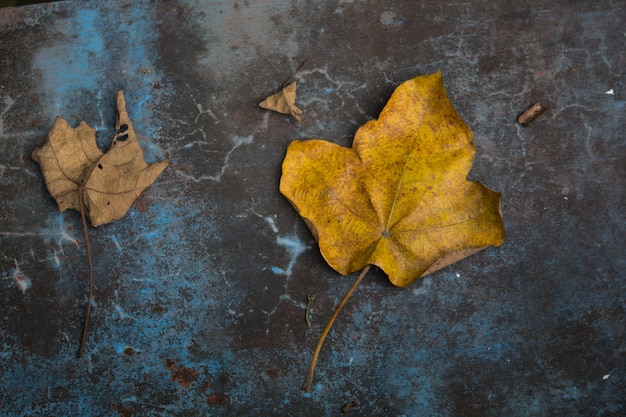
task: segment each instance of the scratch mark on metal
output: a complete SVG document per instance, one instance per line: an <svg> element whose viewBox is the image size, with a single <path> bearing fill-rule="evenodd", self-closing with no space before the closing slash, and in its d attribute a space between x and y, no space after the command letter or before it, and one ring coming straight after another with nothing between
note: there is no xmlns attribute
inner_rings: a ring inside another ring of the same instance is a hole
<svg viewBox="0 0 626 417"><path fill-rule="evenodd" d="M197 183L206 180L220 182L223 175L226 171L229 165L230 159L233 152L238 148L243 145L252 144L254 137L253 135L249 135L245 137L236 136L232 140L234 145L225 156L223 164L220 171L217 175L203 175L199 177L196 177L192 175L185 174L178 170L175 171L177 174L182 176L187 179Z"/></svg>
<svg viewBox="0 0 626 417"><path fill-rule="evenodd" d="M18 263L16 259L14 259L15 268L11 270L11 275L16 285L23 295L32 285L32 281L26 276L25 276Z"/></svg>
<svg viewBox="0 0 626 417"><path fill-rule="evenodd" d="M275 266L271 268L274 273L278 275L291 276L293 268L295 264L298 257L304 252L310 248L301 241L300 241L298 237L294 235L294 236L285 237L277 236L276 243L281 246L285 247L290 256L290 260L286 269Z"/></svg>

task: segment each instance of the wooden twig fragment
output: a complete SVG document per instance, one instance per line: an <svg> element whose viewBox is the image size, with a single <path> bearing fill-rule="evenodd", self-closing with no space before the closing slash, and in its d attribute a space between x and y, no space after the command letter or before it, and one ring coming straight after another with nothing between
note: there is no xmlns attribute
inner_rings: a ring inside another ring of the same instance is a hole
<svg viewBox="0 0 626 417"><path fill-rule="evenodd" d="M542 107L539 102L532 104L528 109L518 116L518 121L522 126L526 126L532 122L543 113L547 110L547 107Z"/></svg>

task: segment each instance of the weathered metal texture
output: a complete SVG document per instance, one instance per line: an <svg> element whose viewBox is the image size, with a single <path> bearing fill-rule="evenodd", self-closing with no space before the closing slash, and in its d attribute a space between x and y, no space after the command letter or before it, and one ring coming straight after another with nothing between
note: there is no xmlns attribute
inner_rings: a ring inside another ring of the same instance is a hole
<svg viewBox="0 0 626 417"><path fill-rule="evenodd" d="M625 2L600 0L595 2L478 0L469 2L412 1L147 1L65 2L0 10L0 416L41 416L338 415L344 403L355 402L348 414L410 416L616 416L625 414L626 371L625 176ZM505 243L443 270L403 290L392 287L380 271L371 274L342 313L322 351L313 393L299 390L313 347L332 309L355 277L341 277L327 267L303 222L278 192L281 162L290 139L321 138L348 146L357 127L376 116L399 82L441 69L451 101L475 133L477 156L471 177L503 193L503 211L508 234ZM87 293L86 254L78 212L59 213L30 154L42 142L57 115L76 125L83 119L96 128L103 149L114 134L115 92L124 89L129 112L149 162L169 158L171 165L122 220L91 230L96 282L93 315L84 359L76 359ZM256 103L279 88L305 60L307 64L295 77L306 123L258 109ZM518 115L536 101L549 109L526 128L515 123ZM309 331L304 320L307 294L316 294Z"/></svg>

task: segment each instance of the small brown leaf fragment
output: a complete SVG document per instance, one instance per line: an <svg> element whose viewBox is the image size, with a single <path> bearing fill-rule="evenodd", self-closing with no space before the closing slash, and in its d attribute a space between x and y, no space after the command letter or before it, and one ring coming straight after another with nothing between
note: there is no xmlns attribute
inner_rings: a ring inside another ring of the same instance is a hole
<svg viewBox="0 0 626 417"><path fill-rule="evenodd" d="M542 107L539 102L535 103L524 112L518 116L518 121L522 126L526 126L532 122L547 110L547 107Z"/></svg>
<svg viewBox="0 0 626 417"><path fill-rule="evenodd" d="M342 413L348 413L349 409L356 406L358 404L354 401L349 401L349 402L345 404L342 408Z"/></svg>
<svg viewBox="0 0 626 417"><path fill-rule="evenodd" d="M304 120L301 116L303 111L296 106L295 107L296 91L296 82L292 82L284 87L277 93L268 97L259 104L261 108L278 112L284 114L289 114L300 122L304 122Z"/></svg>

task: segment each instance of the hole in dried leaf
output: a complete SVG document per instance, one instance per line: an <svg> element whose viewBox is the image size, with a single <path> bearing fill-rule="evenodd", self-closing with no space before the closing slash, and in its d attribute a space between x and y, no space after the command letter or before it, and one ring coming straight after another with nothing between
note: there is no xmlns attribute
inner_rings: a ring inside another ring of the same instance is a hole
<svg viewBox="0 0 626 417"><path fill-rule="evenodd" d="M124 141L128 139L128 134L124 134L126 135L120 136L118 137L117 140L122 141Z"/></svg>
<svg viewBox="0 0 626 417"><path fill-rule="evenodd" d="M122 124L119 128L118 132L121 133L125 132L128 128L128 125L126 124Z"/></svg>
<svg viewBox="0 0 626 417"><path fill-rule="evenodd" d="M103 169L103 167L100 163L97 165L99 169Z"/></svg>
<svg viewBox="0 0 626 417"><path fill-rule="evenodd" d="M381 233L381 236L385 238L388 238L390 235L389 231L385 230L384 229Z"/></svg>

